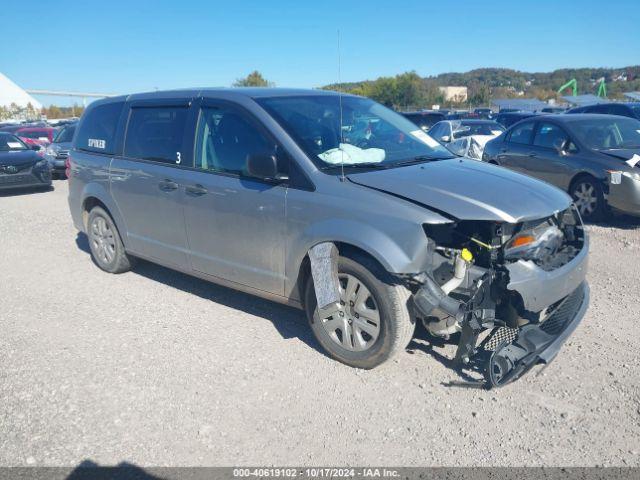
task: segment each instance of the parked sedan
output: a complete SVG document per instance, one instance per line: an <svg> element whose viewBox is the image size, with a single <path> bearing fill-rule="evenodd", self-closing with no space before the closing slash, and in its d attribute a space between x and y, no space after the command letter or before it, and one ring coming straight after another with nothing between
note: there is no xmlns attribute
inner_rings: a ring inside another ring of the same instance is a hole
<svg viewBox="0 0 640 480"><path fill-rule="evenodd" d="M439 121L445 120L447 112L441 111L432 111L424 110L426 111L408 112L401 113L403 116L415 124L422 129L426 131Z"/></svg>
<svg viewBox="0 0 640 480"><path fill-rule="evenodd" d="M484 146L487 142L505 131L504 127L494 121L486 120L448 120L439 122L432 127L429 131L429 135L444 146L457 155L466 156L470 158L481 159Z"/></svg>
<svg viewBox="0 0 640 480"><path fill-rule="evenodd" d="M39 145L46 146L52 142L56 132L56 129L49 127L23 127L15 131L14 134L21 138L26 143L30 145Z"/></svg>
<svg viewBox="0 0 640 480"><path fill-rule="evenodd" d="M492 118L494 114L493 110L490 108L475 108L474 112L478 118L488 119L492 119Z"/></svg>
<svg viewBox="0 0 640 480"><path fill-rule="evenodd" d="M629 214L640 215L640 121L626 117L592 114L577 114L573 115L559 114L527 119L516 124L501 136L487 143L482 159L547 181L569 192L573 198L583 218L593 220L601 218L609 207Z"/></svg>
<svg viewBox="0 0 640 480"><path fill-rule="evenodd" d="M0 132L0 190L11 188L28 187L45 187L47 188L51 186L51 176L48 163L39 156L35 151L16 136L5 132Z"/></svg>
<svg viewBox="0 0 640 480"><path fill-rule="evenodd" d="M640 102L629 102L623 103L621 102L604 103L584 106L574 108L566 112L570 114L585 113L594 113L614 115L624 116L640 120Z"/></svg>
<svg viewBox="0 0 640 480"><path fill-rule="evenodd" d="M69 155L69 151L73 137L76 128L76 124L69 124L62 128L55 137L51 145L48 146L44 154L44 158L48 161L52 171L52 175L54 178L59 177L64 178L65 173L65 162Z"/></svg>
<svg viewBox="0 0 640 480"><path fill-rule="evenodd" d="M501 110L501 112L496 116L495 121L500 124L507 128L523 119L531 117L538 114L533 112L517 111L507 111Z"/></svg>

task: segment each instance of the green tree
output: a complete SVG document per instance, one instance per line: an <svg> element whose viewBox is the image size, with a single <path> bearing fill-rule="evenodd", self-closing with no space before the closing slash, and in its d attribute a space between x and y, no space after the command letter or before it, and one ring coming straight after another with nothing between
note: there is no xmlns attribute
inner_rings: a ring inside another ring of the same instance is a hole
<svg viewBox="0 0 640 480"><path fill-rule="evenodd" d="M256 70L245 77L236 80L233 84L234 87L273 87L274 83L269 81L265 79L261 73Z"/></svg>

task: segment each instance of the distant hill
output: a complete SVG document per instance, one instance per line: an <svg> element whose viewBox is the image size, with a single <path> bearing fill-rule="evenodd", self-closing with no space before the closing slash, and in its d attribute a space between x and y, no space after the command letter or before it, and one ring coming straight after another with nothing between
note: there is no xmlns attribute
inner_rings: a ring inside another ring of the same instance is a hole
<svg viewBox="0 0 640 480"><path fill-rule="evenodd" d="M513 87L516 91L525 93L537 89L555 91L572 78L577 79L579 93L593 93L599 79L604 77L607 84L608 90L611 94L638 90L640 86L640 65L620 68L595 68L561 69L550 72L539 72L531 73L508 69L492 68L478 69L463 73L445 73L432 77L426 77L433 79L440 85L468 85L474 83L484 83L493 88L504 88Z"/></svg>
<svg viewBox="0 0 640 480"><path fill-rule="evenodd" d="M383 77L373 80L328 85L322 88L351 92L375 98L390 106L398 106L406 96L401 94L389 95L389 89L398 88L409 83L414 92L418 87L423 90L422 94L411 97L418 104L440 103L437 93L437 86L467 86L469 90L469 103L473 105L485 104L494 98L525 97L533 97L545 100L559 97L556 92L560 87L573 78L577 80L579 93L595 93L599 79L604 77L609 98L622 98L625 91L640 91L640 65L617 68L593 68L561 69L550 72L526 72L502 68L481 68L462 73L454 72L425 77L420 77L414 72L409 72L392 77ZM401 99L398 104L394 99Z"/></svg>

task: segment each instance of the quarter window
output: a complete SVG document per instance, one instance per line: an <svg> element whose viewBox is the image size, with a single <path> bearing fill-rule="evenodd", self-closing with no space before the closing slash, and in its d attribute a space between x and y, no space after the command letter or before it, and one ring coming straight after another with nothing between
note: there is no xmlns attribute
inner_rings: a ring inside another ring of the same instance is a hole
<svg viewBox="0 0 640 480"><path fill-rule="evenodd" d="M136 107L131 109L127 131L124 152L125 156L140 159L175 164L179 164L183 161L181 152L183 143L188 109L184 107Z"/></svg>
<svg viewBox="0 0 640 480"><path fill-rule="evenodd" d="M545 148L557 148L563 145L568 139L567 134L559 127L553 124L547 123L540 123L534 138L533 145Z"/></svg>
<svg viewBox="0 0 640 480"><path fill-rule="evenodd" d="M533 122L526 122L526 123L516 126L512 131L509 138L509 142L520 144L530 144L534 126Z"/></svg>
<svg viewBox="0 0 640 480"><path fill-rule="evenodd" d="M275 144L267 139L247 118L236 111L225 107L218 108L209 107L202 109L198 129L195 167L210 171L228 173L244 176L248 176L246 164L248 156L254 154L275 154Z"/></svg>
<svg viewBox="0 0 640 480"><path fill-rule="evenodd" d="M123 106L125 102L116 102L99 105L90 109L81 119L75 141L75 147L81 150L107 154L115 154L115 133Z"/></svg>

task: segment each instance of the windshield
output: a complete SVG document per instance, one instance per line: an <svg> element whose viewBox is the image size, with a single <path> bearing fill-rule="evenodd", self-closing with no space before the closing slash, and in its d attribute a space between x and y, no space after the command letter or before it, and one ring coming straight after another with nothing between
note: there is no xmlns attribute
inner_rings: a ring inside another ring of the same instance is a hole
<svg viewBox="0 0 640 480"><path fill-rule="evenodd" d="M454 126L455 130L454 134L456 138L474 135L485 135L494 136L501 133L506 129L496 122L468 123L461 122Z"/></svg>
<svg viewBox="0 0 640 480"><path fill-rule="evenodd" d="M319 168L324 169L342 165L353 166L389 167L407 162L433 159L452 158L452 154L404 117L369 99L351 96L325 95L311 95L309 96L261 98L257 100L284 128Z"/></svg>
<svg viewBox="0 0 640 480"><path fill-rule="evenodd" d="M627 148L640 148L640 121L624 117L613 117L609 118L583 120L578 122L573 122L572 128L579 139L590 148L600 150Z"/></svg>
<svg viewBox="0 0 640 480"><path fill-rule="evenodd" d="M54 143L68 143L72 142L73 137L75 130L75 125L65 127L59 132L54 141Z"/></svg>
<svg viewBox="0 0 640 480"><path fill-rule="evenodd" d="M12 151L27 150L27 147L20 139L13 135L0 132L0 151Z"/></svg>

